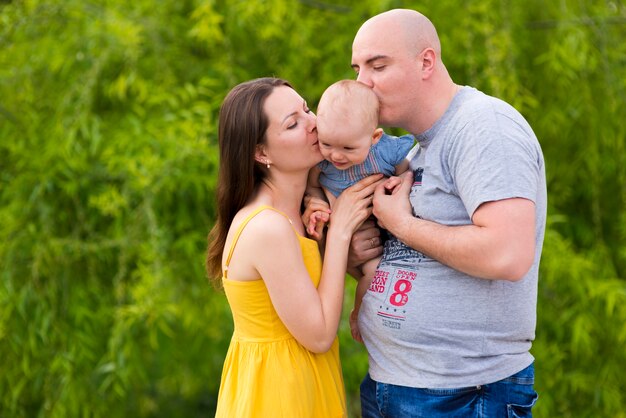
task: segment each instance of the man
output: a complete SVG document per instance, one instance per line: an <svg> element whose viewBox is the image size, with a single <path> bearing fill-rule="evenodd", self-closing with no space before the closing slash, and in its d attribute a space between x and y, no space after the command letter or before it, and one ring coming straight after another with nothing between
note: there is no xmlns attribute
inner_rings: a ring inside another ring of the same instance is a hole
<svg viewBox="0 0 626 418"><path fill-rule="evenodd" d="M371 87L380 100L380 120L383 125L402 128L415 135L421 146L411 160L411 175L389 180L387 187L379 186L374 197L374 215L393 237L385 244L382 260L359 312L359 325L369 356L369 372L361 385L362 417L440 417L505 416L511 412L528 417L535 402L533 358L529 352L535 332L538 269L545 227L546 207L546 183L542 152L533 131L521 115L508 104L472 88L455 85L441 60L441 47L435 27L425 16L413 10L395 9L366 20L354 38L351 63L358 75L357 80Z"/></svg>

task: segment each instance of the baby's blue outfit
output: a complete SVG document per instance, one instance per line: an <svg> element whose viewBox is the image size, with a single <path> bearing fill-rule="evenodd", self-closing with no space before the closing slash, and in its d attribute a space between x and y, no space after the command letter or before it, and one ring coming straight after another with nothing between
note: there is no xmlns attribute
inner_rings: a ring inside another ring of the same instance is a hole
<svg viewBox="0 0 626 418"><path fill-rule="evenodd" d="M336 197L345 189L362 179L372 174L381 173L387 176L391 176L395 174L395 167L404 159L415 144L415 138L411 135L404 135L399 137L383 134L379 141L371 147L369 154L363 163L352 166L345 170L340 170L334 167L333 164L326 160L319 163L317 167L321 170L319 181L322 186L329 191Z"/></svg>

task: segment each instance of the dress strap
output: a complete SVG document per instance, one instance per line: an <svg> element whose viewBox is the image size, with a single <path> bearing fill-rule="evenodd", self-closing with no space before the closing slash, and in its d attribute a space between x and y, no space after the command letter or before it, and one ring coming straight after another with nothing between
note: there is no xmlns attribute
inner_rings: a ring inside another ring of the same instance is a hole
<svg viewBox="0 0 626 418"><path fill-rule="evenodd" d="M228 278L227 277L227 273L230 262L234 249L243 230L248 223L253 218L262 211L267 209L272 210L280 214L286 218L290 223L293 228L293 224L290 218L284 213L272 207L266 205L262 205L257 208L249 215L243 221L236 232L230 247L225 264L224 271L224 277ZM295 233L295 227L294 230Z"/></svg>

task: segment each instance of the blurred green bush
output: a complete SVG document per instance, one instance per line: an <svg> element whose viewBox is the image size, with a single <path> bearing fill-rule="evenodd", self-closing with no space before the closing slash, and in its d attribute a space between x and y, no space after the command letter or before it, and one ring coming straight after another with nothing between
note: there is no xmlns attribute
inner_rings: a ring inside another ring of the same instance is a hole
<svg viewBox="0 0 626 418"><path fill-rule="evenodd" d="M349 65L352 37L362 22L371 15L395 7L416 8L429 16L439 29L445 61L454 79L509 101L527 117L540 139L547 161L550 208L540 279L537 338L534 347L540 399L534 413L540 417L626 417L626 379L620 368L626 361L626 209L626 158L623 113L626 103L626 7L618 1L511 2L506 0L444 1L256 1L190 0L138 1L18 0L0 2L0 359L0 417L212 417L223 360L233 326L224 296L208 285L203 266L207 233L213 221L217 159L216 140L217 113L225 93L239 81L271 74L289 79L314 108L323 89L337 79L354 77ZM368 366L364 348L351 340L345 317L340 330L343 366L351 414L358 417L358 385ZM353 284L350 280L345 304L351 304Z"/></svg>

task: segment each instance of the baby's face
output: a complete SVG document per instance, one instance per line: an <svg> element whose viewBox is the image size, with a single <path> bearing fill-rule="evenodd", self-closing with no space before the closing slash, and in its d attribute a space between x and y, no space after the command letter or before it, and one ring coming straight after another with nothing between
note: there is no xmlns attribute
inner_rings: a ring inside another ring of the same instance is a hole
<svg viewBox="0 0 626 418"><path fill-rule="evenodd" d="M345 170L352 166L364 162L368 155L372 144L372 138L373 132L360 126L351 126L348 124L341 126L333 126L333 124L320 124L318 118L318 137L320 150L325 159L329 161L339 170Z"/></svg>

